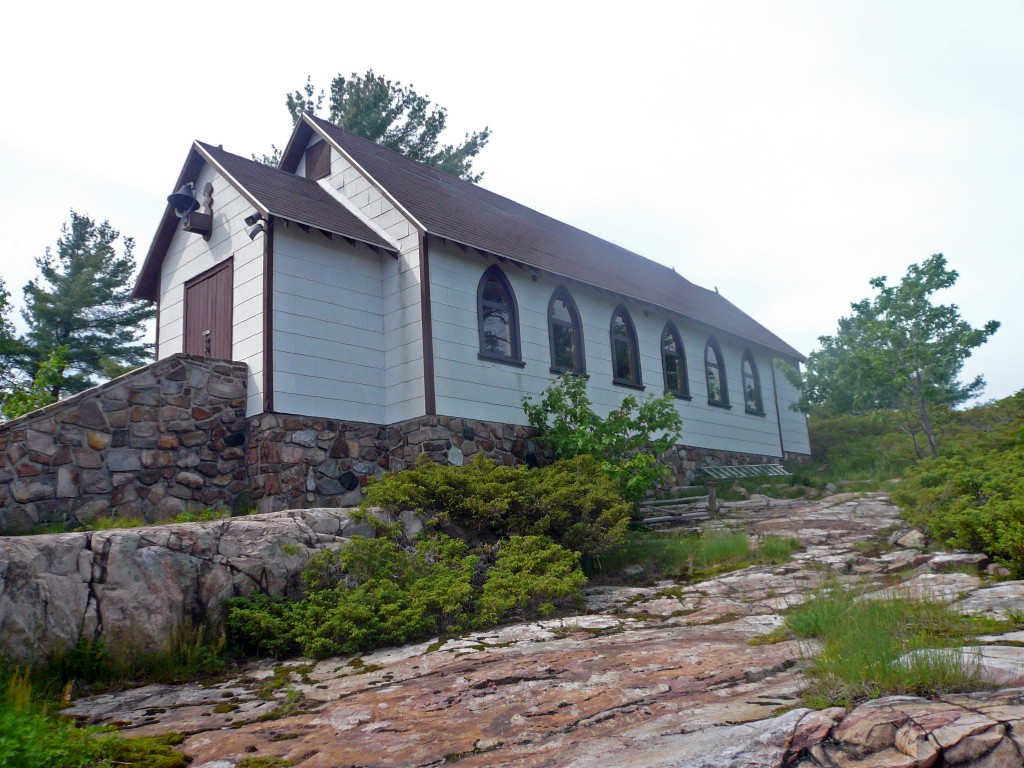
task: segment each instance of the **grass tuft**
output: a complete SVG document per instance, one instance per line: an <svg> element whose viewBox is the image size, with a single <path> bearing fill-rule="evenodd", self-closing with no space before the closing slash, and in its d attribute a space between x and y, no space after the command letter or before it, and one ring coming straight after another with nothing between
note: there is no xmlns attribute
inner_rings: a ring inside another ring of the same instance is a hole
<svg viewBox="0 0 1024 768"><path fill-rule="evenodd" d="M614 573L632 564L641 564L646 570L668 577L692 579L746 566L755 563L781 563L789 561L793 552L801 548L798 539L773 536L766 537L752 550L748 538L744 533L709 529L698 535L651 531L642 531L629 533L624 542L597 556L587 559L584 567L587 574Z"/></svg>
<svg viewBox="0 0 1024 768"><path fill-rule="evenodd" d="M860 599L858 595L833 584L822 589L810 600L787 617L787 626L798 638L818 640L822 646L820 655L812 662L809 672L811 683L805 695L805 703L816 708L836 705L849 707L865 699L895 694L933 696L943 693L980 689L979 669L956 648L972 633L971 620L938 603L897 598L874 600Z"/></svg>

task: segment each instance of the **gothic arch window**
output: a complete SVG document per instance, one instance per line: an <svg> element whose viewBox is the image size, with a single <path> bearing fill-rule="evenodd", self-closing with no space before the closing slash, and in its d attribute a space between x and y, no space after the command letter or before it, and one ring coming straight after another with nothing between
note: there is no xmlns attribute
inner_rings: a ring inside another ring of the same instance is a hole
<svg viewBox="0 0 1024 768"><path fill-rule="evenodd" d="M664 375L665 391L677 397L689 399L690 395L685 353L681 337L674 323L669 321L664 328L661 338L661 351Z"/></svg>
<svg viewBox="0 0 1024 768"><path fill-rule="evenodd" d="M479 283L477 297L480 358L518 365L522 365L519 334L518 311L515 295L507 278L499 267L491 266L484 273Z"/></svg>
<svg viewBox="0 0 1024 768"><path fill-rule="evenodd" d="M705 370L709 405L724 407L729 407L728 391L724 363L720 347L714 337L709 337L705 349Z"/></svg>
<svg viewBox="0 0 1024 768"><path fill-rule="evenodd" d="M742 360L742 374L745 408L746 412L759 415L764 415L762 394L758 371L750 350L746 350Z"/></svg>
<svg viewBox="0 0 1024 768"><path fill-rule="evenodd" d="M551 360L551 372L556 373L568 372L586 375L583 330L577 306L569 293L564 287L558 287L552 295L548 307L548 323Z"/></svg>
<svg viewBox="0 0 1024 768"><path fill-rule="evenodd" d="M628 310L622 305L618 305L612 316L610 331L613 374L613 383L633 387L642 387L642 379L637 338L635 327Z"/></svg>

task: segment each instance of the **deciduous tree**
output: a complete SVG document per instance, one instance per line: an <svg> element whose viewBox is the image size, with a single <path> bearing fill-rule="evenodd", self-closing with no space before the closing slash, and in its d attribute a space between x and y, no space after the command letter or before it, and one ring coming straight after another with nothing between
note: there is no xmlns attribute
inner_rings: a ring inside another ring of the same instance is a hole
<svg viewBox="0 0 1024 768"><path fill-rule="evenodd" d="M958 380L966 359L999 328L999 322L993 320L976 329L961 318L958 306L932 303L934 293L953 286L960 275L949 268L943 254L935 254L920 264L911 265L899 284L889 286L885 275L869 281L877 295L852 304L852 315L840 319L836 335L819 337L821 348L810 354L802 384L801 409L818 406L835 413L858 413L885 408L899 417L900 425L913 437L923 431L931 456L939 453L928 408L955 406L981 393L985 383L981 375L966 384Z"/></svg>
<svg viewBox="0 0 1024 768"><path fill-rule="evenodd" d="M447 108L433 105L429 97L419 95L412 85L403 86L401 82L388 80L369 69L365 75L352 74L347 78L340 74L331 81L327 119L346 130L401 153L412 159L477 184L484 174L472 172L473 161L490 139L489 127L466 134L461 144L439 144L447 119ZM318 114L322 111L325 95L323 90L317 91L308 77L304 88L287 95L286 105L294 121L298 121L302 113ZM280 151L274 146L272 153L256 159L275 166L280 159Z"/></svg>

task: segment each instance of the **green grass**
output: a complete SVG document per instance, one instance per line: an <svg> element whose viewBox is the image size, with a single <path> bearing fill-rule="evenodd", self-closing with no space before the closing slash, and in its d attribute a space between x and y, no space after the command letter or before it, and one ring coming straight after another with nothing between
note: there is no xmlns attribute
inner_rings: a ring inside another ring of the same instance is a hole
<svg viewBox="0 0 1024 768"><path fill-rule="evenodd" d="M780 564L790 561L793 553L799 550L801 546L799 539L792 537L784 537L768 535L757 543L756 558L758 562L765 563Z"/></svg>
<svg viewBox="0 0 1024 768"><path fill-rule="evenodd" d="M797 638L819 640L822 652L811 664L808 674L811 682L805 694L805 702L814 709L833 705L850 706L865 699L895 694L931 696L955 691L978 690L981 686L977 669L955 649L972 634L973 625L970 620L938 603L897 598L876 600L858 599L858 595L834 584L822 589L813 599L787 616L787 626ZM901 662L906 653L947 648L935 653L921 652Z"/></svg>
<svg viewBox="0 0 1024 768"><path fill-rule="evenodd" d="M100 516L95 518L86 526L77 530L108 530L126 528L141 527L146 525L147 521L142 516Z"/></svg>
<svg viewBox="0 0 1024 768"><path fill-rule="evenodd" d="M589 575L615 573L632 564L642 565L647 571L670 577L695 578L756 563L776 563L787 562L800 545L797 539L770 536L760 541L755 549L751 549L747 535L741 532L725 531L708 529L698 535L647 531L630 532L623 543L598 556L588 559L584 567Z"/></svg>
<svg viewBox="0 0 1024 768"><path fill-rule="evenodd" d="M213 521L222 519L233 515L243 515L255 512L255 507L246 507L235 510L206 508L187 510L172 518L160 521L147 521L143 516L98 516L86 525L73 525L69 522L54 522L38 525L26 531L7 534L12 536L56 534L74 532L112 530L148 526Z"/></svg>
<svg viewBox="0 0 1024 768"><path fill-rule="evenodd" d="M59 651L31 670L31 677L39 694L52 697L69 685L78 691L96 692L119 688L138 681L177 683L222 672L226 665L224 650L225 641L223 633L212 633L187 621L176 626L162 648L153 648L126 633L108 643L81 638L72 648Z"/></svg>
<svg viewBox="0 0 1024 768"><path fill-rule="evenodd" d="M227 509L218 509L206 508L195 510L187 510L166 522L169 524L212 521L221 519L231 516L231 511Z"/></svg>
<svg viewBox="0 0 1024 768"><path fill-rule="evenodd" d="M185 740L180 734L169 734L161 738L126 739L97 728L76 726L73 721L61 717L34 699L32 682L27 672L17 671L8 675L0 700L0 765L22 768L111 768L118 766L141 768L186 768L189 758L171 747Z"/></svg>

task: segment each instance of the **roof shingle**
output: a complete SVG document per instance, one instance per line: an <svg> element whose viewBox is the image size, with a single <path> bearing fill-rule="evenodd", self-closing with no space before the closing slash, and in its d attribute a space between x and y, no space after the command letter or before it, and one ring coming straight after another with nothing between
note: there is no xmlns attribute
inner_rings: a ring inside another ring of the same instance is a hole
<svg viewBox="0 0 1024 768"><path fill-rule="evenodd" d="M520 263L647 302L730 333L799 360L805 356L717 293L693 284L673 270L633 252L475 185L421 164L316 117L305 116L335 142L425 227L428 233L516 261Z"/></svg>
<svg viewBox="0 0 1024 768"><path fill-rule="evenodd" d="M334 198L316 182L234 154L202 142L196 142L232 177L265 207L271 215L351 238L393 252L395 248Z"/></svg>

